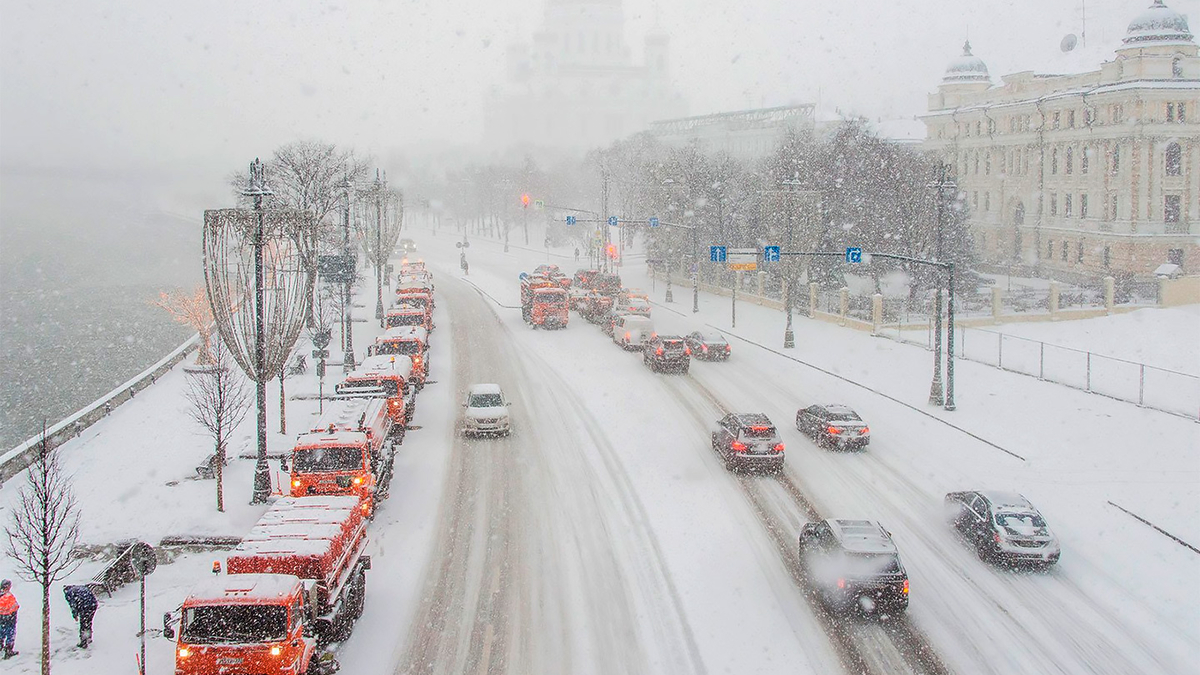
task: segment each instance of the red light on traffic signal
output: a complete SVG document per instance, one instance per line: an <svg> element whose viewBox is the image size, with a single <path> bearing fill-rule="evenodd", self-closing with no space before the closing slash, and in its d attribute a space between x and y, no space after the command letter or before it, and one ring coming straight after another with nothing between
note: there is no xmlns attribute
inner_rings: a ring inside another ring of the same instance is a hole
<svg viewBox="0 0 1200 675"><path fill-rule="evenodd" d="M526 193L527 194L522 194L521 199L521 201L524 207L528 206L530 202L530 196Z"/></svg>

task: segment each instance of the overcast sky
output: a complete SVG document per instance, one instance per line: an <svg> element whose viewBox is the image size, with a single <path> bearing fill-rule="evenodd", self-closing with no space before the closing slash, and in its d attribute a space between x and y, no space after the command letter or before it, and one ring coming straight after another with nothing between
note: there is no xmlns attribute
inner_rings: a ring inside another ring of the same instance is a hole
<svg viewBox="0 0 1200 675"><path fill-rule="evenodd" d="M0 167L70 167L82 171L194 167L205 172L239 167L249 158L295 138L320 138L381 153L413 143L453 139L467 144L480 136L483 90L501 78L505 45L524 39L541 23L543 0L203 0L195 3L154 0L0 0ZM672 74L692 114L818 100L825 109L839 108L873 116L910 116L924 112L925 100L969 30L975 53L985 59L994 77L1020 69L1052 70L1062 35L1081 32L1080 3L1057 0L858 0L624 0L628 41L638 59L643 34L656 17L672 37ZM1089 45L1110 56L1130 19L1152 0L1087 0ZM1177 9L1196 15L1197 0L1170 0Z"/></svg>

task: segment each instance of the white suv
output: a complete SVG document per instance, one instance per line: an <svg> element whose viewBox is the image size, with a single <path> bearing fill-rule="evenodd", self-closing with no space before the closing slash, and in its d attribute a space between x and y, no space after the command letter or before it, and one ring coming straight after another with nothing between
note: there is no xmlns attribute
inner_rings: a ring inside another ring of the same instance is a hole
<svg viewBox="0 0 1200 675"><path fill-rule="evenodd" d="M626 349L640 349L656 335L653 324L648 317L637 315L621 315L616 318L613 325L612 339L617 344Z"/></svg>
<svg viewBox="0 0 1200 675"><path fill-rule="evenodd" d="M475 384L469 387L464 407L463 434L468 435L508 435L511 430L509 410L509 404L498 384Z"/></svg>

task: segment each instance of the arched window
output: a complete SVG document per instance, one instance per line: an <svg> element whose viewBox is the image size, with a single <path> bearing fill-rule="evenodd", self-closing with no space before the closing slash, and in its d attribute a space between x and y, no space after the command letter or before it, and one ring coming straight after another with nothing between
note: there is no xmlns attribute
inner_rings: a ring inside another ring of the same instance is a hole
<svg viewBox="0 0 1200 675"><path fill-rule="evenodd" d="M1183 78L1183 65L1181 57L1175 57L1172 62L1172 78Z"/></svg>
<svg viewBox="0 0 1200 675"><path fill-rule="evenodd" d="M1180 144L1176 142L1172 142L1166 147L1165 154L1165 172L1167 176L1180 176L1182 168L1182 150Z"/></svg>

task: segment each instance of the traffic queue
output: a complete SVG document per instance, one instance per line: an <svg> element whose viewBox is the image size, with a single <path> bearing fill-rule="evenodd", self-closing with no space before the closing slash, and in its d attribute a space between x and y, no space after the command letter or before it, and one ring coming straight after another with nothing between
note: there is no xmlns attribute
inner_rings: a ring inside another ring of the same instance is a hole
<svg viewBox="0 0 1200 675"><path fill-rule="evenodd" d="M402 444L428 371L428 336L433 327L433 278L422 262L401 263L394 307L385 314L387 329L367 350L367 356L347 375L310 430L301 434L281 465L280 496L222 564L214 561L212 578L194 587L181 604L178 614L164 616L164 637L176 640L175 675L231 673L327 675L340 667L325 645L348 638L365 605L368 526L389 491L397 448Z"/></svg>

